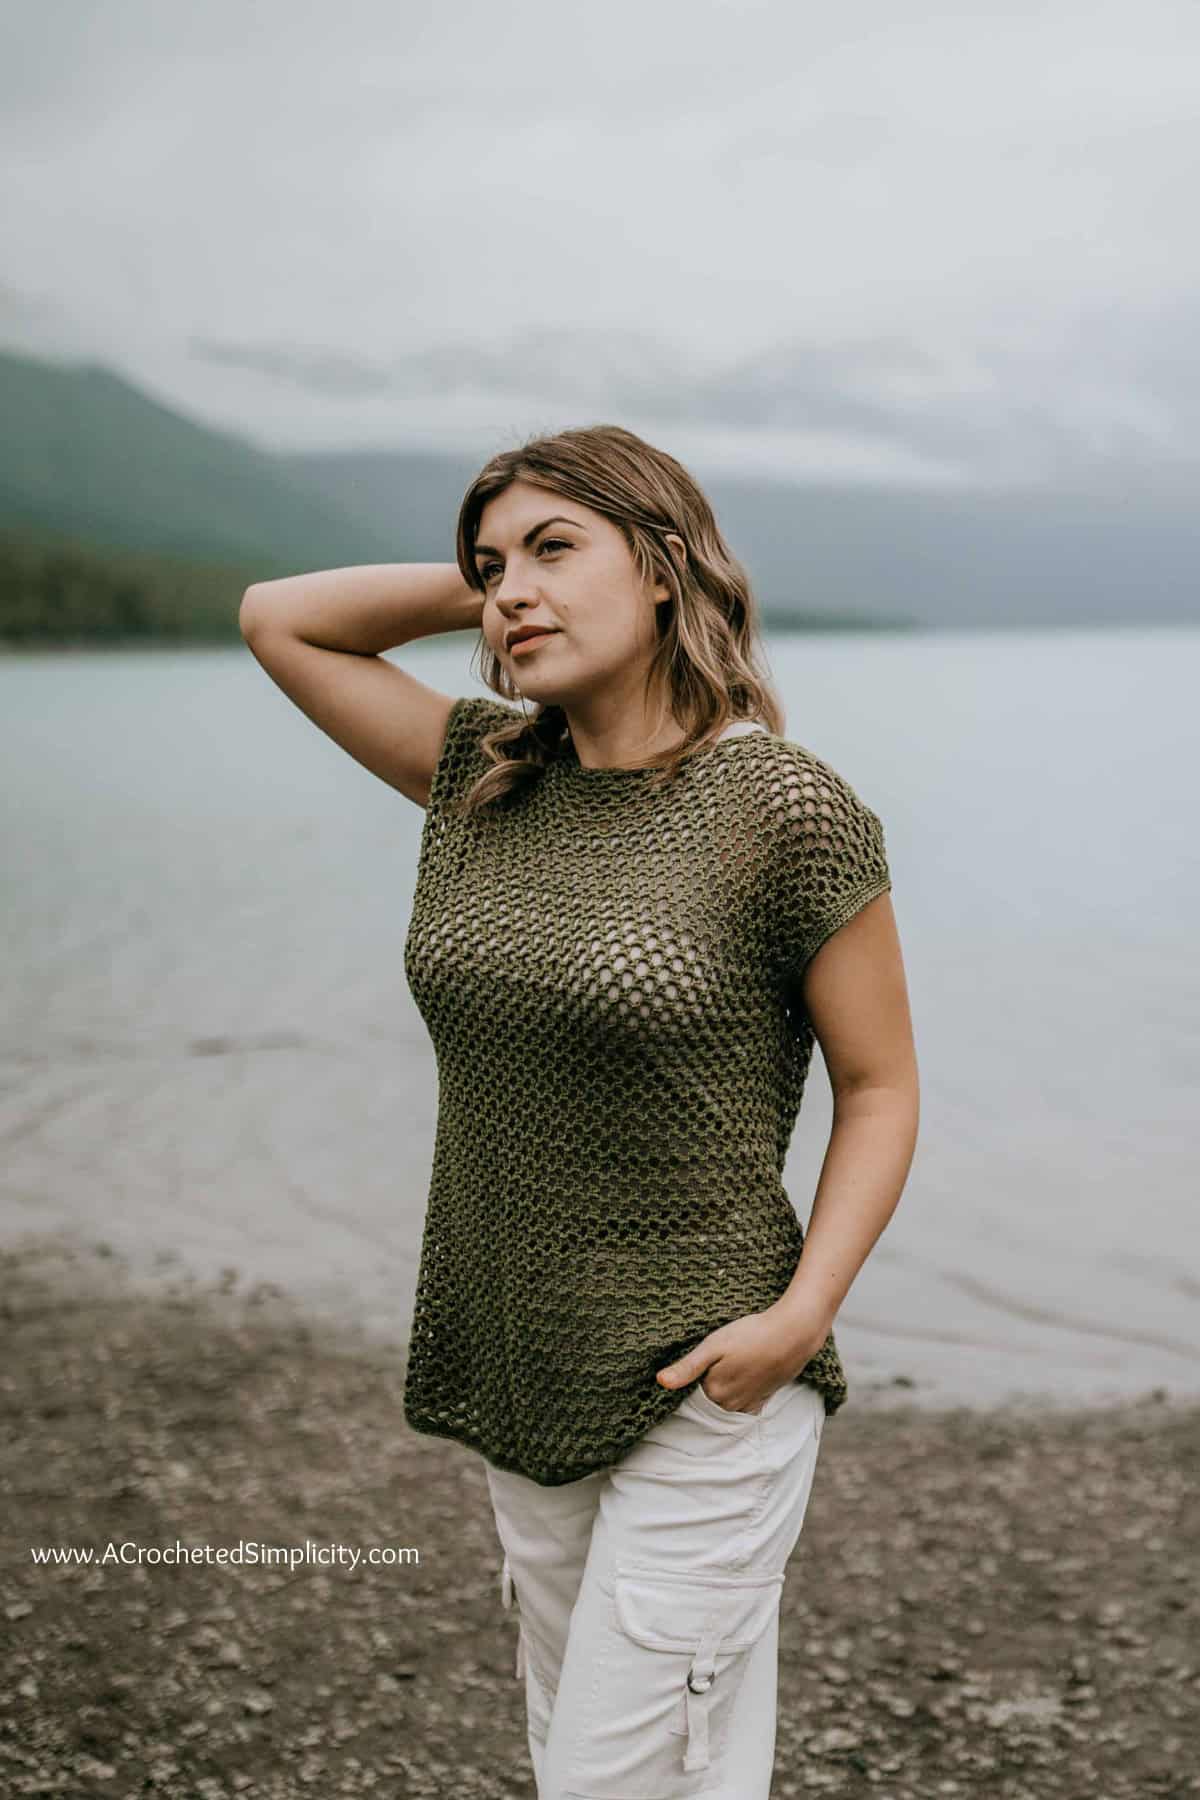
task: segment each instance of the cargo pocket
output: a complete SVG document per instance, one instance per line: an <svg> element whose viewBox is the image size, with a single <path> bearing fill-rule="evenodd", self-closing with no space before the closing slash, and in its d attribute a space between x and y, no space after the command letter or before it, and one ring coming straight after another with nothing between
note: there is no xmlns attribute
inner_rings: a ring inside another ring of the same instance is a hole
<svg viewBox="0 0 1200 1800"><path fill-rule="evenodd" d="M610 1683L610 1700L621 1703L627 1736L605 1778L580 1789L596 1799L684 1800L715 1786L750 1651L768 1627L779 1606L784 1574L733 1574L660 1570L619 1563L615 1573L615 1617L624 1650L600 1677Z"/></svg>

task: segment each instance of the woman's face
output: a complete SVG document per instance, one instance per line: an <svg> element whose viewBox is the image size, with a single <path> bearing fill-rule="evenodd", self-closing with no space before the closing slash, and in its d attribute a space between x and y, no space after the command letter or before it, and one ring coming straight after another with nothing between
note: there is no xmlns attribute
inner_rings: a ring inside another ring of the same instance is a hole
<svg viewBox="0 0 1200 1800"><path fill-rule="evenodd" d="M614 523L585 505L519 479L485 505L478 525L475 561L485 585L481 624L485 640L505 667L523 696L541 704L577 705L610 690L618 700L643 689L656 638L654 602L670 595L664 583L651 593L644 587L626 541ZM537 625L548 632L523 650L509 641L510 632Z"/></svg>

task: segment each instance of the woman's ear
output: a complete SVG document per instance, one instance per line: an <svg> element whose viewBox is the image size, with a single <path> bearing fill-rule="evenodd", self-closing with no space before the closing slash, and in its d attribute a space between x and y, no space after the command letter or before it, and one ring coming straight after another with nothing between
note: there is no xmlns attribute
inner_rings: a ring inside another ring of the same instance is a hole
<svg viewBox="0 0 1200 1800"><path fill-rule="evenodd" d="M664 534L664 541L670 548L681 568L686 567L687 555L685 542L679 534L672 532ZM666 582L659 581L655 587L655 604L673 598Z"/></svg>

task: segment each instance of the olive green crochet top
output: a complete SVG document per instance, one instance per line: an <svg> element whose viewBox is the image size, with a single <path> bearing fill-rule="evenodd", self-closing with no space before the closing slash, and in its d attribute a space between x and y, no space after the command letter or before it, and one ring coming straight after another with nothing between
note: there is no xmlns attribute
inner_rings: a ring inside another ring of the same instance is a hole
<svg viewBox="0 0 1200 1800"><path fill-rule="evenodd" d="M493 1464L552 1487L614 1462L692 1390L662 1388L654 1376L721 1325L772 1305L792 1281L805 1237L781 1177L815 1043L797 985L807 963L828 936L891 885L881 822L840 775L808 749L763 729L719 739L655 794L647 770L582 766L567 735L529 786L467 818L447 810L487 766L479 739L515 713L497 700L473 696L455 700L425 814L404 972L436 1051L439 1109L405 1383L404 1414L411 1428L471 1445ZM846 1380L832 1333L796 1378L816 1386L830 1415L845 1401Z"/></svg>

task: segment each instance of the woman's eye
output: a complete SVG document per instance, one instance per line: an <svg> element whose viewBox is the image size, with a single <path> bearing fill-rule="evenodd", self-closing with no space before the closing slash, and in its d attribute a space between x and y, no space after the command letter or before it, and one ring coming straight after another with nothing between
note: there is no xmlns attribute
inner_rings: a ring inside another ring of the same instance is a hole
<svg viewBox="0 0 1200 1800"><path fill-rule="evenodd" d="M493 573L500 571L501 565L495 562L490 562L481 566L480 572L485 583L490 583L493 577ZM565 540L547 539L542 541L538 553L545 549L555 547L560 549L573 547Z"/></svg>

